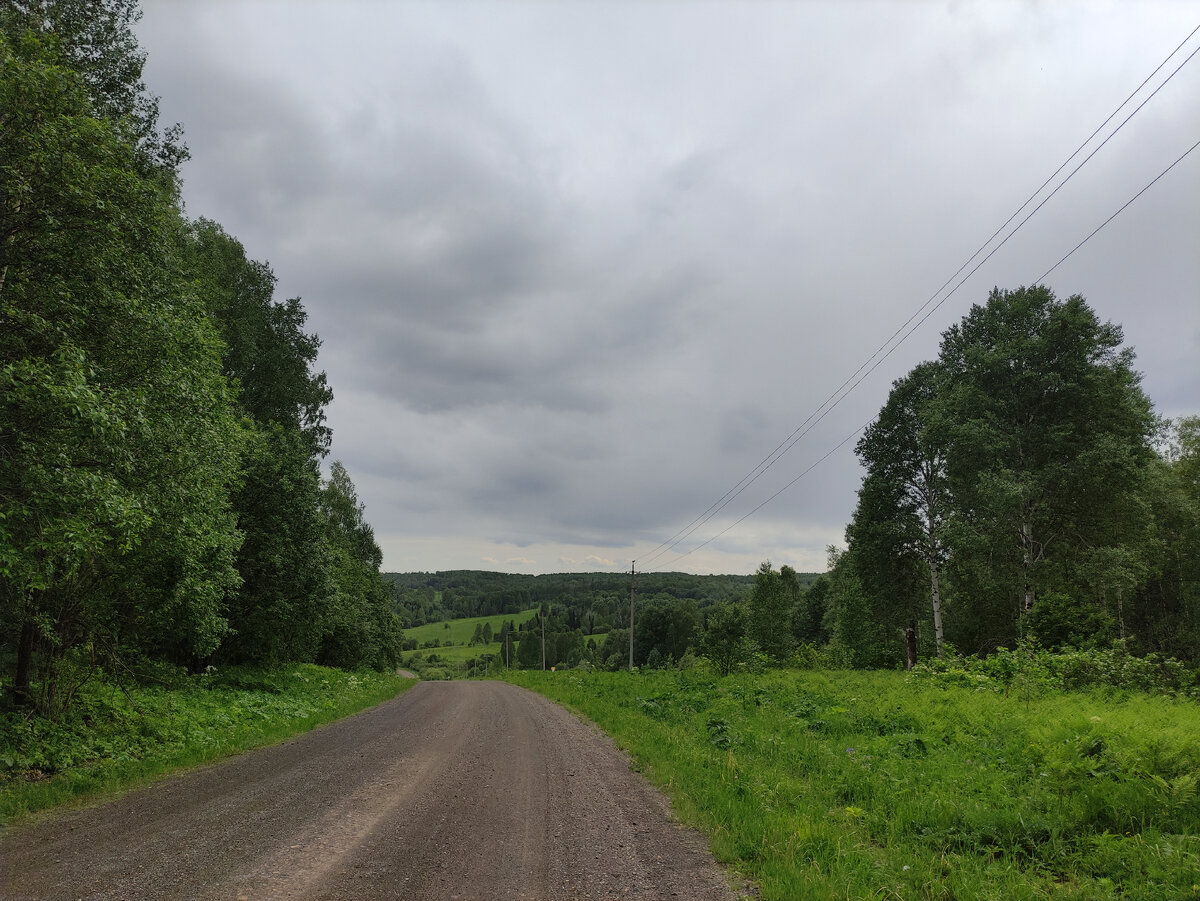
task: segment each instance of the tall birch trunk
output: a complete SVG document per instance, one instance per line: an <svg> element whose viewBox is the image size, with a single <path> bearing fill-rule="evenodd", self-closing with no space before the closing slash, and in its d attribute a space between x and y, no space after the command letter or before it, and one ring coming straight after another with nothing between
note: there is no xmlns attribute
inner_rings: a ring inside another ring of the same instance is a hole
<svg viewBox="0 0 1200 901"><path fill-rule="evenodd" d="M936 654L940 659L943 655L943 636L942 609L939 582L939 572L935 556L931 554L927 557L930 573L931 594L933 613L933 617L936 645Z"/></svg>

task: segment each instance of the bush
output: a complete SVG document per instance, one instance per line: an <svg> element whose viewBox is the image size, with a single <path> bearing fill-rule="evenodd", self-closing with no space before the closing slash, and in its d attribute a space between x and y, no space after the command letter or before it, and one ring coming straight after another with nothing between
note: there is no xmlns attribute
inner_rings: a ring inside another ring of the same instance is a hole
<svg viewBox="0 0 1200 901"><path fill-rule="evenodd" d="M1198 674L1180 661L1151 654L1141 657L1130 654L1124 641L1118 639L1110 648L1065 649L1056 653L1041 647L1034 638L1020 641L1016 649L1001 648L985 658L965 657L954 654L920 663L911 671L911 677L936 682L1006 692L1015 687L1023 691L1038 693L1051 690L1080 690L1092 688L1107 688L1173 695L1200 696Z"/></svg>

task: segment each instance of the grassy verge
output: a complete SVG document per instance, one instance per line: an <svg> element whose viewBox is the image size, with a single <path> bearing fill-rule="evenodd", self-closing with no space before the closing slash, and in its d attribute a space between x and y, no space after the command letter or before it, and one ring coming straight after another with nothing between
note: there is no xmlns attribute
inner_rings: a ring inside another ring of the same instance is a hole
<svg viewBox="0 0 1200 901"><path fill-rule="evenodd" d="M719 678L706 671L646 673L513 672L507 678L573 708L599 724L633 754L636 765L670 794L680 818L707 834L717 858L757 881L764 899L825 898L920 899L1161 899L1200 898L1200 706L1193 701L1135 694L1047 693L1022 697L907 678L904 673L784 672Z"/></svg>
<svg viewBox="0 0 1200 901"><path fill-rule="evenodd" d="M187 677L171 688L142 687L127 691L100 680L87 686L73 705L69 716L61 721L30 719L14 714L0 715L0 826L30 812L119 792L182 768L208 762L282 740L392 698L416 683L393 674L369 672L353 673L310 665L297 665L270 671L233 669L206 676Z"/></svg>

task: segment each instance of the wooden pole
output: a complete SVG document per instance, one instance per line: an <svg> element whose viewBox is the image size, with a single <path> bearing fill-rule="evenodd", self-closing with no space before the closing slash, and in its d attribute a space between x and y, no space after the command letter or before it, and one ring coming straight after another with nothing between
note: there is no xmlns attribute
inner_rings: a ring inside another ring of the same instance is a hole
<svg viewBox="0 0 1200 901"><path fill-rule="evenodd" d="M634 665L634 608L635 586L635 568L636 562L634 559L631 563L630 602L629 633L629 668L631 672Z"/></svg>

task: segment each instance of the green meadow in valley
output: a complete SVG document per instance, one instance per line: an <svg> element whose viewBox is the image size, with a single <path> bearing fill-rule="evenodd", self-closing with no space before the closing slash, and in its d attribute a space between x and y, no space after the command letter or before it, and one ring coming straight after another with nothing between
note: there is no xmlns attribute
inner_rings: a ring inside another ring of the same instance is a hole
<svg viewBox="0 0 1200 901"><path fill-rule="evenodd" d="M429 642L436 640L443 646L451 642L454 646L467 645L473 637L476 626L490 625L494 634L499 635L503 623L507 621L514 623L517 627L536 616L538 610L530 609L519 613L457 619L423 625L405 629L405 639L417 641L419 647L423 647ZM472 646L473 655L487 651L496 652L498 647L494 642L490 645Z"/></svg>

